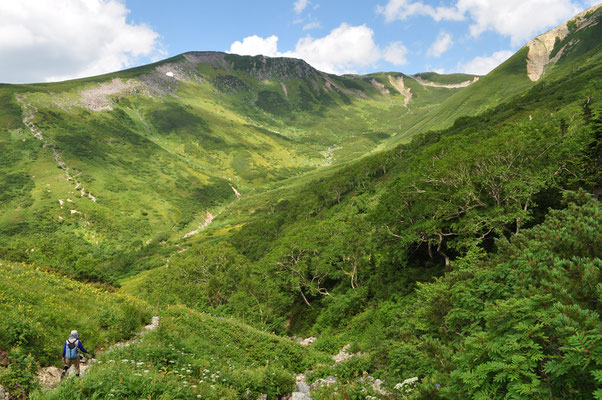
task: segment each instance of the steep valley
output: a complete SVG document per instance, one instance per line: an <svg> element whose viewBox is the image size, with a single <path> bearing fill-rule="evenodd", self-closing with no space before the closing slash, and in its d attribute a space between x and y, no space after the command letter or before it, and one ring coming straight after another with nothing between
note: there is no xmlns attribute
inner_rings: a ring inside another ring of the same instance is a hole
<svg viewBox="0 0 602 400"><path fill-rule="evenodd" d="M15 398L56 399L85 398L441 399L494 398L601 398L602 334L600 299L602 285L600 188L601 182L602 88L602 7L596 6L533 40L486 76L426 73L407 75L397 72L337 76L318 71L302 60L194 51L146 66L89 78L46 84L0 85L0 385ZM73 324L87 334L86 343L98 359L81 380L67 379L54 390L41 390L36 382L36 369L60 364L55 349ZM134 336L154 316L161 316L161 326L126 346L113 346Z"/></svg>

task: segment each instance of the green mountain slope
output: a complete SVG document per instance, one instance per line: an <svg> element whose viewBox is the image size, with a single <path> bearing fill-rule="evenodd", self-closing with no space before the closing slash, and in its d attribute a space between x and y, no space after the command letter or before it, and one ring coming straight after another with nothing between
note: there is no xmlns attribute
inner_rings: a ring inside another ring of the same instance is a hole
<svg viewBox="0 0 602 400"><path fill-rule="evenodd" d="M540 79L545 80L548 75L564 64L576 66L575 60L599 46L602 27L602 9L600 4L585 11L558 27L533 39L515 54L491 72L473 84L446 99L437 110L426 115L408 129L408 135L434 128L439 129L446 127L456 118L463 116L470 116L479 114L511 97L518 95L534 85ZM432 78L432 74L419 74L418 76L427 76Z"/></svg>
<svg viewBox="0 0 602 400"><path fill-rule="evenodd" d="M160 244L169 238L173 242L193 234L237 200L242 195L319 168L352 160L369 152L416 117L428 112L457 89L427 88L400 74L381 74L365 77L341 77L320 73L301 60L246 57L208 52L193 52L144 67L93 78L51 84L9 85L0 86L3 112L0 145L7 157L2 160L2 206L0 210L0 256L60 268L82 279L107 281L135 270L160 265L173 247Z"/></svg>
<svg viewBox="0 0 602 400"><path fill-rule="evenodd" d="M602 116L599 94L602 59L598 38L601 11L598 6L537 39L545 47L529 44L487 76L383 73L338 77L318 72L302 61L196 51L136 69L66 83L0 86L0 216L0 260L0 273L6 282L0 285L0 384L32 389L34 362L54 363L50 346L73 321L67 319L75 305L85 311L74 320L93 328L92 343L128 337L149 316L147 303L161 316L161 326L134 344L107 351L85 379L67 381L52 392L36 392L33 398L251 398L284 396L294 390L295 376L314 385L311 396L316 399L379 398L592 398L601 382L599 297L602 279L600 255L600 205L588 192L600 192ZM291 342L290 336L316 336L309 350ZM82 281L101 281L94 287L58 275L53 269ZM42 271L15 261L44 266Z"/></svg>
<svg viewBox="0 0 602 400"><path fill-rule="evenodd" d="M602 71L602 54L596 47L575 61L579 68L560 67L525 92L476 117L460 118L452 127L418 136L411 143L315 174L288 181L287 185L241 199L203 232L180 243L184 251L174 255L167 266L128 282L127 291L146 298L154 304L183 304L219 315L237 315L282 332L291 329L309 334L340 327L351 315L384 298L411 292L416 282L441 274L453 259L475 252L495 250L495 242L542 221L549 207L561 207L562 190L583 187L593 192L599 186L600 170L598 161L601 110L598 103L591 103L592 92ZM255 298L261 306L253 308Z"/></svg>

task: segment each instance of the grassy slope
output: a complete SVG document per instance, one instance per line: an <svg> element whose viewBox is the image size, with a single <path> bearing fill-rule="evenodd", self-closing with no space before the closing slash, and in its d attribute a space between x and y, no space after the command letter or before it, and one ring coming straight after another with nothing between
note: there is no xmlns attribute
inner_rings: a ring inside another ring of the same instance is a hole
<svg viewBox="0 0 602 400"><path fill-rule="evenodd" d="M463 90L446 99L436 111L426 115L409 129L409 135L430 129L440 129L448 126L450 122L461 116L470 116L479 114L507 99L520 93L533 85L527 76L526 65L527 48L523 48L509 59L491 72Z"/></svg>
<svg viewBox="0 0 602 400"><path fill-rule="evenodd" d="M276 236L269 240L269 248L273 249L288 241L287 235L294 235L299 226L306 226L309 220L317 227L321 222L344 221L349 210L355 208L374 209L380 198L390 192L396 181L412 172L411 156L398 160L397 150L364 158L360 161L325 169L289 180L270 190L247 196L235 204L199 236L181 243L182 247L199 242L213 242L221 240L231 240L234 236L243 243L247 234L252 238L254 229ZM573 119L582 113L581 103L595 88L597 84L595 77L600 73L600 52L595 48L589 52L581 64L579 73L575 73L572 66L559 67L550 73L545 80L538 83L530 90L477 117L464 119L446 131L433 134L432 136L445 135L453 148L454 136L462 134L469 137L471 133L521 125L556 128L561 119ZM337 204L334 189L338 184L342 184L344 196L350 196L347 203ZM128 289L129 293L136 293L136 287L141 281L129 281ZM387 173L376 174L376 178L371 178L371 171L375 171L385 164ZM353 180L363 181L362 187L354 187ZM254 251L241 245L240 251Z"/></svg>
<svg viewBox="0 0 602 400"><path fill-rule="evenodd" d="M22 347L33 354L37 360L43 364L57 364L60 359L61 344L68 336L71 330L76 329L81 333L85 346L90 350L98 349L118 340L129 337L140 329L144 321L149 321L148 307L138 300L127 296L107 292L28 265L11 263L0 261L0 340L0 349L9 350L15 347Z"/></svg>
<svg viewBox="0 0 602 400"><path fill-rule="evenodd" d="M454 90L423 87L406 79L414 95L409 108L403 107L403 97L390 85L387 75L354 78L329 76L303 66L301 76L274 74L271 78L259 77L257 70L249 67L255 58L230 56L231 64L218 68L210 64L198 64L192 72L201 75L201 81L188 80L179 84L176 92L147 96L143 93L111 96L113 111L90 111L79 104L79 92L115 78L128 79L149 76L156 80L162 78L155 68L162 66L189 68L183 55L156 64L102 76L53 84L1 85L0 148L9 156L0 161L4 173L0 183L4 193L0 216L0 254L5 257L61 268L83 279L103 280L160 264L171 247L160 244L167 238L176 241L202 224L208 210L214 215L224 210L235 198L231 183L242 195L274 186L285 179L298 177L325 164L349 162L376 148L382 142L448 97ZM14 98L26 94L25 102L36 109L32 121L45 138L43 144L20 122L27 113ZM69 182L53 158L58 153L74 178ZM372 78L382 81L391 95L381 95L371 82ZM83 197L75 188L76 181L87 189ZM165 83L159 80L158 88L163 91ZM86 197L91 192L97 203ZM68 243L61 251L59 242ZM38 252L25 252L34 247Z"/></svg>
<svg viewBox="0 0 602 400"><path fill-rule="evenodd" d="M118 348L103 354L98 365L80 381L70 380L51 393L37 393L32 398L49 399L97 398L154 398L185 399L201 397L210 399L258 397L262 394L267 394L269 398L293 391L296 373L301 373L315 364L333 362L326 356L307 349L292 341L251 328L236 321L216 318L181 307L173 307L161 314L161 324L159 330L145 335L140 342L126 348Z"/></svg>
<svg viewBox="0 0 602 400"><path fill-rule="evenodd" d="M433 72L424 72L414 75L424 80L438 84L446 85L463 83L467 81L471 81L477 76L475 75L461 73L447 74L441 74Z"/></svg>

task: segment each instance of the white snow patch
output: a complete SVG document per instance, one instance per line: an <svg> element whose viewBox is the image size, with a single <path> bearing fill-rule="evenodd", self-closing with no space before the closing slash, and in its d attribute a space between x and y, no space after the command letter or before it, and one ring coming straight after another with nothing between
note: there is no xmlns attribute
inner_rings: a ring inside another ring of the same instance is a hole
<svg viewBox="0 0 602 400"><path fill-rule="evenodd" d="M165 75L169 77L174 77L174 73L170 71L167 71Z"/></svg>

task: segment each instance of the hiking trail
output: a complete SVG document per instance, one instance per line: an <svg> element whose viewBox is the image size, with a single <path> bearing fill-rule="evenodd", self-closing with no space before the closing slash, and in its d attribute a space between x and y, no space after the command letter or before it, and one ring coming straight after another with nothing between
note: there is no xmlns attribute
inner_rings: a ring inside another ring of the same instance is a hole
<svg viewBox="0 0 602 400"><path fill-rule="evenodd" d="M55 388L60 384L62 369L55 366L50 366L48 367L40 368L37 372L40 387L44 390L51 390ZM139 342L142 337L149 332L156 330L159 326L159 322L160 320L158 316L153 316L150 324L146 325L134 338L128 340L117 342L107 348L96 353L97 356L106 352L109 352L117 348L126 347ZM82 377L86 375L87 370L93 366L96 361L96 358L91 358L80 363L80 374ZM74 376L73 368L70 368L67 373L65 379L69 378Z"/></svg>
<svg viewBox="0 0 602 400"><path fill-rule="evenodd" d="M42 148L51 148L53 153L53 158L59 168L63 170L67 181L75 184L74 190L79 191L82 197L86 197L95 203L98 202L96 198L90 191L86 191L82 183L77 180L77 176L79 176L82 172L76 172L67 166L58 149L54 144L50 142L48 138L44 136L42 131L36 127L33 121L38 110L39 109L30 102L26 102L28 95L16 94L15 99L20 105L23 111L23 117L22 122L30 131L34 137L42 142Z"/></svg>

